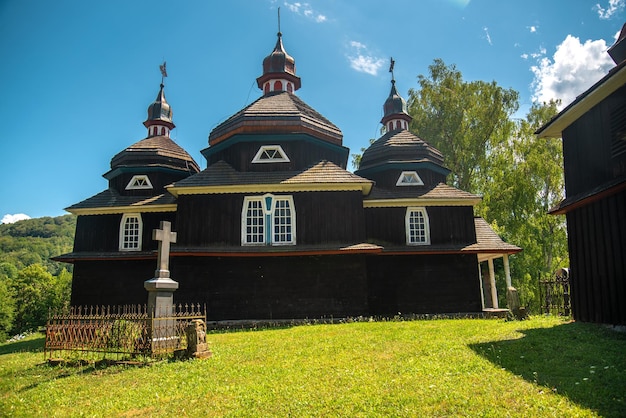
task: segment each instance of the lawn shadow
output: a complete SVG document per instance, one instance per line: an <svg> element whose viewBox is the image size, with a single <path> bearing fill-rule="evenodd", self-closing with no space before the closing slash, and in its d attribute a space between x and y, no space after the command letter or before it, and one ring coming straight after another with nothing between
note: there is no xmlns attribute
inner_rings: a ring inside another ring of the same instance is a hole
<svg viewBox="0 0 626 418"><path fill-rule="evenodd" d="M45 342L45 337L41 336L43 337L30 338L13 342L3 343L5 344L0 345L0 355L4 355L9 354L20 352L42 352L44 348Z"/></svg>
<svg viewBox="0 0 626 418"><path fill-rule="evenodd" d="M617 332L598 325L572 322L549 328L537 328L519 331L525 335L520 339L496 341L470 345L471 349L498 366L528 381L544 387L539 390L555 392L586 408L596 411L600 416L611 417L626 417L626 334Z"/></svg>

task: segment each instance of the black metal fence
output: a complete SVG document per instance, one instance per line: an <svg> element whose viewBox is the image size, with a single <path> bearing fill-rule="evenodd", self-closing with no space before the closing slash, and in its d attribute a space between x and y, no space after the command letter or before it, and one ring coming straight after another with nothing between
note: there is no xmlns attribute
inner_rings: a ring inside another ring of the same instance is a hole
<svg viewBox="0 0 626 418"><path fill-rule="evenodd" d="M569 268L561 268L554 275L548 279L540 280L539 284L541 307L541 313L565 316L571 316L571 310L570 286L569 275Z"/></svg>
<svg viewBox="0 0 626 418"><path fill-rule="evenodd" d="M202 307L198 304L178 304L156 312L143 305L117 306L77 306L58 312L49 312L46 328L45 354L48 359L66 352L102 353L102 356L114 355L118 358L143 357L150 357L167 354L186 347L185 328L195 319L206 321L206 307Z"/></svg>

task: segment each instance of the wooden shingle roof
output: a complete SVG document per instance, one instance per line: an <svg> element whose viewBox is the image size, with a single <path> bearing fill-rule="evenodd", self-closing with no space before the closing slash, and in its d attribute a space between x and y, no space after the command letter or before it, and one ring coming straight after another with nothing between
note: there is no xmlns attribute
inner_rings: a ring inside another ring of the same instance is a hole
<svg viewBox="0 0 626 418"><path fill-rule="evenodd" d="M364 151L360 164L359 171L385 164L399 162L407 163L410 162L430 162L443 167L443 156L440 151L407 130L394 130L388 132L377 140Z"/></svg>
<svg viewBox="0 0 626 418"><path fill-rule="evenodd" d="M476 217L474 221L477 239L477 243L466 247L466 250L482 253L507 254L513 254L522 251L520 247L504 242L484 219L480 217Z"/></svg>
<svg viewBox="0 0 626 418"><path fill-rule="evenodd" d="M119 194L116 190L109 188L87 199L73 205L65 209L69 212L75 214L95 214L116 213L133 212L131 211L143 212L172 211L176 209L176 201L175 197L168 193L162 194L155 196L124 196Z"/></svg>
<svg viewBox="0 0 626 418"><path fill-rule="evenodd" d="M141 140L131 145L114 156L111 160L111 170L119 167L138 166L161 166L195 172L200 171L198 165L190 155L170 138L166 136L153 136Z"/></svg>
<svg viewBox="0 0 626 418"><path fill-rule="evenodd" d="M235 114L212 130L209 136L209 145L213 146L238 133L308 133L318 138L341 146L343 135L340 129L294 94L286 92L277 92L266 94Z"/></svg>
<svg viewBox="0 0 626 418"><path fill-rule="evenodd" d="M430 203L440 205L460 204L465 205L474 205L480 202L480 196L469 193L443 183L439 183L433 188L421 186L411 187L403 187L385 188L374 186L370 194L364 198L364 204L369 207L378 206L386 206L393 205L393 201L397 201L400 206L411 204L410 200L415 199L417 204L417 199L419 199L419 204L426 204Z"/></svg>
<svg viewBox="0 0 626 418"><path fill-rule="evenodd" d="M218 192L222 193L252 191L258 191L260 187L264 187L268 190L281 190L285 191L312 190L321 187L330 187L334 190L349 190L362 189L365 193L370 191L373 182L349 172L333 163L324 160L302 171L262 172L239 172L224 161L220 161L208 167L199 173L177 182L167 189L173 194L202 193Z"/></svg>

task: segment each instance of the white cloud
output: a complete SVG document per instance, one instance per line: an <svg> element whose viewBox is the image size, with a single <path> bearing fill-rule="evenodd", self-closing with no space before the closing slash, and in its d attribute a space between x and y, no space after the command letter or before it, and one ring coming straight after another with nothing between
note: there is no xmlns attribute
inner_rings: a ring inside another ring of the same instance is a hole
<svg viewBox="0 0 626 418"><path fill-rule="evenodd" d="M376 76L380 68L384 65L385 61L384 59L376 57L370 54L366 46L358 41L351 41L350 46L353 50L348 54L348 58L351 67L357 71Z"/></svg>
<svg viewBox="0 0 626 418"><path fill-rule="evenodd" d="M615 14L623 10L626 4L626 0L609 0L607 8L603 8L599 3L594 6L594 8L598 13L599 19L609 19Z"/></svg>
<svg viewBox="0 0 626 418"><path fill-rule="evenodd" d="M528 27L528 28L531 33L536 33L538 29L538 26L532 25Z"/></svg>
<svg viewBox="0 0 626 418"><path fill-rule="evenodd" d="M588 40L582 45L579 39L569 34L564 41L558 46L552 60L547 57L540 58L537 65L530 67L535 76L531 88L533 92L532 101L547 102L551 99L561 99L561 108L567 105L592 85L603 77L614 64L607 52L607 46L605 41L601 39L596 41Z"/></svg>
<svg viewBox="0 0 626 418"><path fill-rule="evenodd" d="M487 41L490 44L488 45L493 45L489 32L487 27L483 27L483 29L485 33Z"/></svg>
<svg viewBox="0 0 626 418"><path fill-rule="evenodd" d="M302 15L318 23L323 23L328 19L325 15L318 13L311 8L310 4L297 2L291 3L285 1L284 4L290 11L297 14Z"/></svg>
<svg viewBox="0 0 626 418"><path fill-rule="evenodd" d="M3 224L7 224L14 223L21 220L31 219L31 217L25 214L19 213L21 214L5 214L1 220L0 223Z"/></svg>

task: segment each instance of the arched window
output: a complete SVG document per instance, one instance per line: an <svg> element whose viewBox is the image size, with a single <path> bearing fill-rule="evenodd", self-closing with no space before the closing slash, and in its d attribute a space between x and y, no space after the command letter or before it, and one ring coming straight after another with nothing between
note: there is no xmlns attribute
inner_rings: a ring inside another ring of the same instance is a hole
<svg viewBox="0 0 626 418"><path fill-rule="evenodd" d="M429 245L430 243L429 221L427 212L425 208L408 207L405 218L406 234L406 241L407 245Z"/></svg>
<svg viewBox="0 0 626 418"><path fill-rule="evenodd" d="M280 80L276 80L274 84L274 91L282 91L283 89L283 85L281 81Z"/></svg>
<svg viewBox="0 0 626 418"><path fill-rule="evenodd" d="M140 214L124 214L120 223L119 242L119 251L141 251L142 245L141 239L142 235L142 220Z"/></svg>
<svg viewBox="0 0 626 418"><path fill-rule="evenodd" d="M164 136L165 134L165 127L161 127L161 130L160 135Z"/></svg>
<svg viewBox="0 0 626 418"><path fill-rule="evenodd" d="M293 87L292 83L288 83L287 86L287 90L289 93L293 93Z"/></svg>
<svg viewBox="0 0 626 418"><path fill-rule="evenodd" d="M393 130L393 122L389 122L388 128L390 132L391 131Z"/></svg>
<svg viewBox="0 0 626 418"><path fill-rule="evenodd" d="M397 121L396 124L396 129L399 129L397 130L401 129L401 121Z"/></svg>
<svg viewBox="0 0 626 418"><path fill-rule="evenodd" d="M266 84L265 82L264 89L264 93L266 94L270 92L270 84L268 81Z"/></svg>

